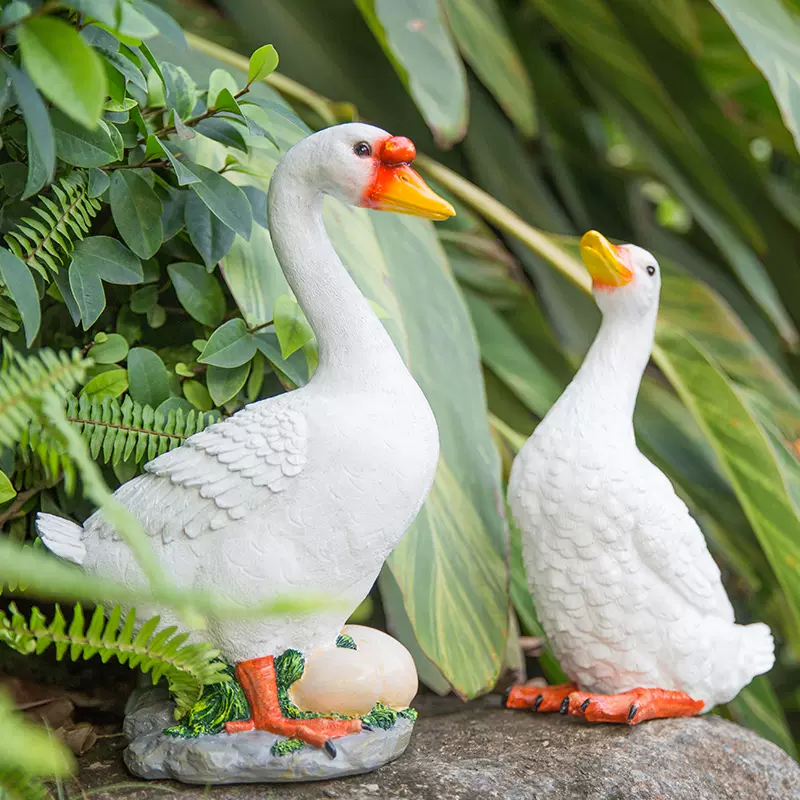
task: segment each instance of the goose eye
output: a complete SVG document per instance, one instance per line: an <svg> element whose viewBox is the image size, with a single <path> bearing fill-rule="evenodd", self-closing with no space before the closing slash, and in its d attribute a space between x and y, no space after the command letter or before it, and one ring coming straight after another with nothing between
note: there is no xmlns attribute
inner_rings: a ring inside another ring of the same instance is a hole
<svg viewBox="0 0 800 800"><path fill-rule="evenodd" d="M366 142L359 142L354 146L353 151L358 157L365 158L371 156L372 152L372 147Z"/></svg>
<svg viewBox="0 0 800 800"><path fill-rule="evenodd" d="M649 265L646 269L648 275L652 276L655 274L656 270L655 266Z"/></svg>

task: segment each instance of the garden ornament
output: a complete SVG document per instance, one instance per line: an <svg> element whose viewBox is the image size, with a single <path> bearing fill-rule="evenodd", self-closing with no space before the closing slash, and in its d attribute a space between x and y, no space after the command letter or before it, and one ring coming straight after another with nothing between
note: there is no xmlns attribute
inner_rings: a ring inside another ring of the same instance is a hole
<svg viewBox="0 0 800 800"><path fill-rule="evenodd" d="M514 686L507 695L506 707L568 713L588 720L634 724L656 717L691 716L731 700L756 676L772 668L775 648L769 627L762 623L739 625L699 527L665 475L639 452L634 435L633 414L640 383L653 346L660 286L659 265L650 253L632 244L615 246L592 230L581 239L581 254L593 281L593 294L603 315L601 328L575 377L523 447L513 465L508 489L513 516L522 534L526 571L540 620L554 652L572 683L552 687Z"/></svg>
<svg viewBox="0 0 800 800"><path fill-rule="evenodd" d="M331 127L304 138L284 155L271 179L268 201L271 239L284 273L319 341L319 366L310 382L300 389L254 403L145 465L145 473L121 486L114 495L141 521L168 575L180 586L211 591L247 605L271 597L310 592L330 599L324 611L252 620L211 619L208 630L192 634L198 640L210 641L234 667L249 707L239 718L218 721L216 730L233 739L255 729L292 740L294 750L304 743L336 755L335 741L369 728L363 717L379 709L382 728L406 710L418 687L413 662L405 648L385 634L370 629L342 630L346 619L370 591L385 560L416 517L432 485L439 455L438 429L430 406L376 315L338 258L323 225L323 196L330 195L352 205L442 220L455 213L451 205L433 192L410 165L416 154L411 141L356 122ZM131 552L100 513L93 514L82 526L44 513L38 516L39 535L51 552L80 565L85 571L139 587L145 578ZM161 612L163 623L181 625L173 611L140 607L140 618Z"/></svg>

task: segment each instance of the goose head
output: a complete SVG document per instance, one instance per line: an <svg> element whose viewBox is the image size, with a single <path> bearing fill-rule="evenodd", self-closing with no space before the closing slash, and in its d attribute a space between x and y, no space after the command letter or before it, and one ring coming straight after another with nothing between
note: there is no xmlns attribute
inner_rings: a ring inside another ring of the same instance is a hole
<svg viewBox="0 0 800 800"><path fill-rule="evenodd" d="M613 245L601 234L596 231L589 231L581 238L580 247L582 258L592 278L593 293L597 304L604 316L622 317L634 321L657 314L661 280L658 262L652 254L633 244Z"/></svg>
<svg viewBox="0 0 800 800"><path fill-rule="evenodd" d="M346 123L324 129L307 137L292 148L280 164L279 169L291 171L294 177L319 193L330 195L350 205L408 214L434 220L443 220L455 214L452 205L432 191L411 165L416 155L414 144L405 137L393 136L379 128L361 123Z"/></svg>

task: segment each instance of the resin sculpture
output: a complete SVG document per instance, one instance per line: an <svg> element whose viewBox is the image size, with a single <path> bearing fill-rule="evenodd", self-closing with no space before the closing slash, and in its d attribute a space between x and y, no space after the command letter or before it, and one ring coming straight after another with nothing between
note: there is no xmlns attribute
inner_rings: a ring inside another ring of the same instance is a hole
<svg viewBox="0 0 800 800"><path fill-rule="evenodd" d="M526 570L540 620L557 658L573 684L543 688L516 686L507 693L507 707L569 713L590 720L633 724L656 717L690 716L731 700L754 677L769 670L774 661L772 636L766 624L736 625L731 605L700 530L667 478L637 450L632 418L640 382L653 346L660 286L659 266L651 253L632 245L614 246L594 230L581 239L581 253L593 280L594 297L603 315L601 328L576 376L516 457L509 482L510 509L522 534Z"/></svg>
<svg viewBox="0 0 800 800"><path fill-rule="evenodd" d="M211 641L234 668L247 702L223 702L234 716L223 721L231 744L256 729L293 741L292 746L272 748L274 753L302 748L302 742L336 755L334 740L359 733L369 726L360 716L376 709L393 720L415 695L416 677L410 657L400 645L377 631L361 653L353 637L341 641L343 623L372 587L384 561L415 518L432 485L439 455L437 424L428 403L372 309L342 265L326 233L321 212L324 194L353 205L441 220L455 214L451 205L431 191L410 165L416 155L412 142L371 126L353 123L332 127L307 137L288 151L277 166L268 190L271 239L285 275L319 341L319 366L311 381L303 388L250 405L146 465L144 474L119 487L115 496L138 516L169 576L180 586L211 590L247 605L271 596L310 592L331 599L325 612L251 621L215 619L196 638ZM99 513L82 525L42 513L37 522L41 538L50 550L91 572L134 586L145 580L130 550ZM172 611L140 607L139 617L161 612L164 624L181 625ZM380 672L381 647L396 669Z"/></svg>

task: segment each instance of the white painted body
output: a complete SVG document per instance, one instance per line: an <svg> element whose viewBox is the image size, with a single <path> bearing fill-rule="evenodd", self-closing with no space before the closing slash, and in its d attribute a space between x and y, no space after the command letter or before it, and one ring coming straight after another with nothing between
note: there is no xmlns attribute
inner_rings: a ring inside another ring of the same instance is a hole
<svg viewBox="0 0 800 800"><path fill-rule="evenodd" d="M290 647L308 653L333 644L348 616L370 590L383 563L417 515L433 483L439 451L437 426L431 409L377 317L340 262L326 234L322 219L322 194L333 194L350 203L358 202L364 179L361 162L353 164L352 143L386 133L364 125L347 125L314 134L293 147L277 167L270 186L269 213L272 240L287 279L319 340L319 368L304 388L252 404L146 465L146 473L121 486L115 494L141 521L168 576L180 586L210 591L246 605L274 596L311 592L331 598L329 612L248 621L214 620L197 638L211 641L231 663L282 652ZM135 586L145 579L130 551L100 514L94 514L81 527L41 514L38 527L46 544L58 554L79 562L86 571ZM153 607L139 609L140 618L161 612L168 623L177 622L171 612Z"/></svg>
<svg viewBox="0 0 800 800"><path fill-rule="evenodd" d="M604 314L603 324L577 375L517 455L508 485L512 514L522 534L526 571L541 623L565 672L586 692L613 694L643 686L681 691L705 703L704 711L732 699L753 677L768 670L774 661L772 636L766 624L737 625L717 567L707 549L702 533L664 474L640 453L635 442L632 416L641 378L652 348L658 304L658 273L651 277L644 268L656 262L648 252L630 246L636 275L632 285L595 294Z"/></svg>

